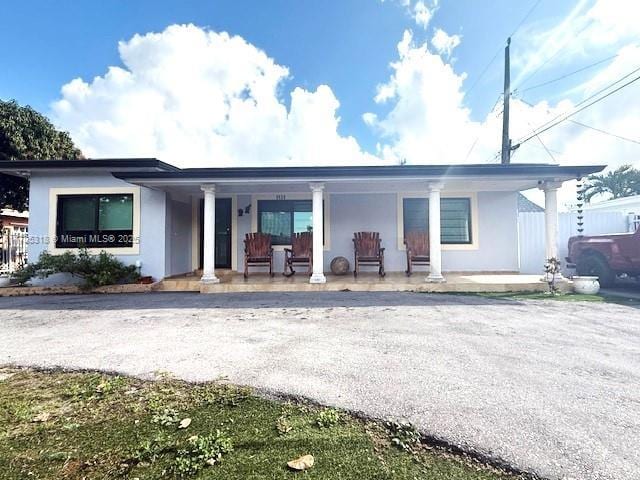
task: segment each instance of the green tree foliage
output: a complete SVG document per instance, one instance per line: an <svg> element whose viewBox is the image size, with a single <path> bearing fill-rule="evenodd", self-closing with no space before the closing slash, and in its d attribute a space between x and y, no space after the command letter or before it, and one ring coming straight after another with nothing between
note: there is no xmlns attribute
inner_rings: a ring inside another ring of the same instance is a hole
<svg viewBox="0 0 640 480"><path fill-rule="evenodd" d="M28 106L21 106L15 101L0 101L0 160L5 161L56 159L76 159L83 158L80 150L75 147L68 133L56 130L52 123L44 116ZM21 211L26 210L28 206L28 182L24 179L3 174L0 174L0 208L11 208Z"/></svg>
<svg viewBox="0 0 640 480"><path fill-rule="evenodd" d="M600 194L609 195L614 199L640 194L640 170L634 168L630 165L624 165L613 171L606 174L590 175L585 183L584 194L584 199L588 202L595 196Z"/></svg>

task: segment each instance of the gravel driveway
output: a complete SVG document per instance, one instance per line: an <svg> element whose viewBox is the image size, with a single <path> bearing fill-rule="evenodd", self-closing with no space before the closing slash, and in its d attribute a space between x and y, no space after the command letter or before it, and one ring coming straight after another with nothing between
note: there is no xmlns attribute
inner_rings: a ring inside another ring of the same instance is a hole
<svg viewBox="0 0 640 480"><path fill-rule="evenodd" d="M320 402L377 416L408 419L429 435L547 478L588 479L640 479L640 309L608 304L491 300L475 297L401 293L336 293L315 294L150 294L0 298L0 363L113 370L146 377L161 369L195 382L227 375L231 381L273 391L304 395Z"/></svg>

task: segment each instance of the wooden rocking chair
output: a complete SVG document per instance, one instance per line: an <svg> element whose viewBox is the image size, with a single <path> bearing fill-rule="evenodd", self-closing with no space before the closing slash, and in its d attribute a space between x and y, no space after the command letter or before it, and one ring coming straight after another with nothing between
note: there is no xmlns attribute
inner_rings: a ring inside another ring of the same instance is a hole
<svg viewBox="0 0 640 480"><path fill-rule="evenodd" d="M267 234L259 233L249 233L245 235L244 245L245 244L244 278L249 278L249 266L268 266L270 276L274 276L273 269L273 252L271 236Z"/></svg>
<svg viewBox="0 0 640 480"><path fill-rule="evenodd" d="M308 268L307 272L310 276L312 272L312 249L313 237L311 232L304 232L302 233L293 233L291 240L291 248L285 248L285 261L283 275L288 277L295 274L294 263L301 264L308 264Z"/></svg>
<svg viewBox="0 0 640 480"><path fill-rule="evenodd" d="M384 265L384 248L381 247L381 240L378 232L356 232L353 239L354 245L355 260L354 269L354 277L359 274L360 265L378 265L378 272L380 276L385 276Z"/></svg>
<svg viewBox="0 0 640 480"><path fill-rule="evenodd" d="M404 241L406 247L407 265L406 273L408 277L412 275L414 265L430 265L430 260L429 239L428 232L414 231L406 233Z"/></svg>

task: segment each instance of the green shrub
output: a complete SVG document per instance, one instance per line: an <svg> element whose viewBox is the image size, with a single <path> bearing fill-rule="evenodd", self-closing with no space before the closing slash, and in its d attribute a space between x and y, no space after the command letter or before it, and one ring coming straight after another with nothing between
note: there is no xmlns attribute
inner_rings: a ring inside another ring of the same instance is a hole
<svg viewBox="0 0 640 480"><path fill-rule="evenodd" d="M420 435L413 425L408 422L398 422L386 421L385 425L390 434L392 443L397 446L397 447L407 451L412 451L414 447L420 443Z"/></svg>
<svg viewBox="0 0 640 480"><path fill-rule="evenodd" d="M329 428L338 424L340 420L340 415L338 411L330 408L326 408L318 413L316 417L316 423L318 427L323 428Z"/></svg>
<svg viewBox="0 0 640 480"><path fill-rule="evenodd" d="M132 265L126 265L104 250L97 255L90 255L86 249L80 249L78 253L69 252L59 255L53 255L47 252L42 253L37 262L28 264L14 273L13 278L16 283L23 285L35 277L42 279L46 278L55 273L67 273L83 280L81 287L91 289L100 286L133 282L140 277L136 267Z"/></svg>
<svg viewBox="0 0 640 480"><path fill-rule="evenodd" d="M211 434L204 436L193 436L188 439L185 448L178 450L173 467L174 472L181 477L192 475L197 473L206 466L214 465L220 461L223 455L233 450L233 445L229 436L224 431L216 430L215 434Z"/></svg>

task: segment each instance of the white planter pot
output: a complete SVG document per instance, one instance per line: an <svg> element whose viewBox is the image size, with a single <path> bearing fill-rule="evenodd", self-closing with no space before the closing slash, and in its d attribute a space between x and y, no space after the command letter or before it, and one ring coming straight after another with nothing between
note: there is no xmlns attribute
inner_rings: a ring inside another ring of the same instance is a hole
<svg viewBox="0 0 640 480"><path fill-rule="evenodd" d="M10 282L10 277L7 275L0 275L0 287L4 287L9 286Z"/></svg>
<svg viewBox="0 0 640 480"><path fill-rule="evenodd" d="M573 276L573 285L575 293L592 295L598 293L600 289L600 285L597 276Z"/></svg>

